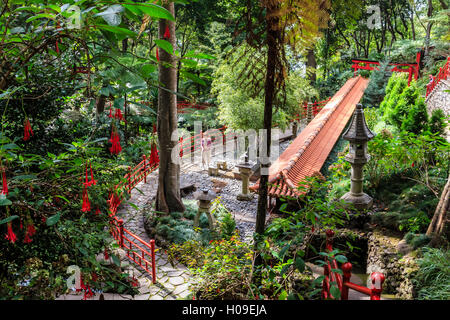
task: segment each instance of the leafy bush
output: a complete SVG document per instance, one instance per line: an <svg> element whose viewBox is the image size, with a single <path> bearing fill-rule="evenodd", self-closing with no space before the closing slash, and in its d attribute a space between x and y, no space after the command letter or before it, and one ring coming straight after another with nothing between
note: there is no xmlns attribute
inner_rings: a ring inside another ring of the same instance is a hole
<svg viewBox="0 0 450 320"><path fill-rule="evenodd" d="M393 230L397 230L405 232L425 232L428 226L438 200L430 190L425 186L410 180L394 180L396 176L392 176L390 181L385 186L378 188L375 198L383 202L387 211L377 212L371 216L371 222Z"/></svg>
<svg viewBox="0 0 450 320"><path fill-rule="evenodd" d="M392 111L388 112L390 122L400 128L407 115L409 114L411 108L415 105L419 95L415 81L412 81L410 85L405 87L402 92L398 98L396 105L391 105Z"/></svg>
<svg viewBox="0 0 450 320"><path fill-rule="evenodd" d="M417 299L422 300L450 300L450 250L444 248L438 249L426 247L422 249L423 253L423 257L417 261L419 266L419 269L413 278L413 282L417 291Z"/></svg>
<svg viewBox="0 0 450 320"><path fill-rule="evenodd" d="M407 78L403 75L393 74L387 84L386 89L386 94L380 106L380 108L386 118L389 118L389 112L390 114L397 104L400 95L403 91L407 84Z"/></svg>
<svg viewBox="0 0 450 320"><path fill-rule="evenodd" d="M184 213L172 212L167 215L154 215L150 216L149 224L158 235L167 241L177 244L182 244L188 241L197 241L201 242L205 245L212 240L223 238L230 239L233 235L236 228L236 224L232 216L220 201L220 196L211 203L211 213L217 221L214 231L209 229L209 222L207 216L203 213L199 219L199 228L195 229L193 225L195 217L198 211L196 200L185 200L184 203L186 209Z"/></svg>
<svg viewBox="0 0 450 320"><path fill-rule="evenodd" d="M250 278L252 267L252 259L253 253L250 245L240 241L236 232L229 240L213 240L207 245L196 240L191 240L179 245L174 244L168 250L169 257L177 259L189 267L193 274L201 280L193 286L192 290L197 299L207 300L226 299L246 299L250 298Z"/></svg>
<svg viewBox="0 0 450 320"><path fill-rule="evenodd" d="M419 97L414 105L412 105L406 117L401 125L402 130L418 134L426 130L428 126L428 116L425 102L423 98Z"/></svg>
<svg viewBox="0 0 450 320"><path fill-rule="evenodd" d="M446 127L445 116L445 115L442 109L434 109L432 112L431 117L429 123L429 127L431 132L440 135L438 136L443 136Z"/></svg>

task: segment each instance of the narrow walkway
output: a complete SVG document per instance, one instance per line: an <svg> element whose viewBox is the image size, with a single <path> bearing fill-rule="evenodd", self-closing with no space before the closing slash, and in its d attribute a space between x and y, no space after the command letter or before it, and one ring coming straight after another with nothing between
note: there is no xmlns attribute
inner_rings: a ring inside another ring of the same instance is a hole
<svg viewBox="0 0 450 320"><path fill-rule="evenodd" d="M140 284L139 291L143 294L148 296L148 300L166 300L183 299L191 294L189 287L191 283L192 277L188 269L179 262L174 266L171 265L166 254L160 248L156 248L155 256L156 258L156 284L152 284L151 280L147 273L135 264L130 270L138 279ZM144 216L142 210L152 204L156 194L158 171L156 170L147 176L147 183L141 182L132 190L130 199L122 204L117 212L117 216L123 219L125 227L130 231L148 243L151 241L144 228ZM130 201L134 206L130 205ZM143 300L141 296L139 300Z"/></svg>

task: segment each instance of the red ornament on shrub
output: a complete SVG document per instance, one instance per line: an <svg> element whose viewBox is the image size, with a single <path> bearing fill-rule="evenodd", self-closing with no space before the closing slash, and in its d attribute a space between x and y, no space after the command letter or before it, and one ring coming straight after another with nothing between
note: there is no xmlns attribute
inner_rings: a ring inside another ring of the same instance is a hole
<svg viewBox="0 0 450 320"><path fill-rule="evenodd" d="M168 26L166 26L164 36L163 34L163 38L168 39L170 38L170 31Z"/></svg>
<svg viewBox="0 0 450 320"><path fill-rule="evenodd" d="M151 165L155 165L159 163L159 158L157 148L155 144L153 144L151 150L150 159L150 163Z"/></svg>
<svg viewBox="0 0 450 320"><path fill-rule="evenodd" d="M12 222L8 222L7 227L7 233L4 238L12 243L16 243L14 242L18 239L17 238L15 234L12 229Z"/></svg>
<svg viewBox="0 0 450 320"><path fill-rule="evenodd" d="M109 141L113 144L112 145L110 148L110 152L113 154L117 154L116 155L121 152L122 149L120 145L120 137L116 129L116 128L113 127L111 134L111 137Z"/></svg>
<svg viewBox="0 0 450 320"><path fill-rule="evenodd" d="M30 239L28 232L27 234L26 232L25 237L23 241L23 243L31 243L32 241L31 237Z"/></svg>
<svg viewBox="0 0 450 320"><path fill-rule="evenodd" d="M89 163L90 167L90 173L91 179L92 180L88 181L88 176L87 163L86 163L85 180L84 185L87 187L94 185L96 185L97 181L98 180L94 180L92 168L91 163Z"/></svg>
<svg viewBox="0 0 450 320"><path fill-rule="evenodd" d="M88 212L92 209L91 208L88 196L87 188L88 187L84 186L83 191L83 197L82 212Z"/></svg>
<svg viewBox="0 0 450 320"><path fill-rule="evenodd" d="M29 140L31 135L35 135L34 134L32 130L31 125L28 118L27 117L24 123L24 141L28 141Z"/></svg>
<svg viewBox="0 0 450 320"><path fill-rule="evenodd" d="M33 224L34 223L32 223L28 225L27 228L27 234L29 234L29 236L33 236L36 232L36 230Z"/></svg>
<svg viewBox="0 0 450 320"><path fill-rule="evenodd" d="M121 112L121 110L117 108L115 112L115 119L117 119L121 121L123 121L124 120L123 115Z"/></svg>

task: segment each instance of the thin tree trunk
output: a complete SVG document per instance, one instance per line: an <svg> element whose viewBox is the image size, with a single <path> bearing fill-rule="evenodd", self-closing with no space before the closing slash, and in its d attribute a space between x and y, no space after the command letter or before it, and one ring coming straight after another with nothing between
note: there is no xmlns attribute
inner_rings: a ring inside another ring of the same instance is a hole
<svg viewBox="0 0 450 320"><path fill-rule="evenodd" d="M159 64L159 84L169 90L158 89L158 115L157 128L159 147L160 151L159 153L160 161L159 168L158 187L156 201L156 210L163 212L183 212L185 208L182 202L180 192L180 165L173 162L171 158L172 151L175 147L178 141L171 141L172 132L177 129L177 104L176 95L172 92L176 92L177 80L177 73L175 56L170 54L163 50L158 48L160 61ZM170 37L168 40L175 49L176 42L175 35L175 23L164 19L160 19L159 24L159 38L163 38L167 25L170 32ZM163 4L163 6L174 15L174 2Z"/></svg>
<svg viewBox="0 0 450 320"><path fill-rule="evenodd" d="M431 35L431 30L433 25L433 21L429 21L426 28L425 43L425 56L428 56L429 52L430 43ZM428 0L428 5L427 16L429 19L431 18L433 13L433 9L432 0Z"/></svg>
<svg viewBox="0 0 450 320"><path fill-rule="evenodd" d="M312 84L314 84L316 81L316 69L317 65L315 56L314 51L314 49L310 49L307 53L307 63L306 65L309 69L308 76L307 76L311 83Z"/></svg>
<svg viewBox="0 0 450 320"><path fill-rule="evenodd" d="M410 19L411 23L412 39L413 40L415 41L416 39L416 34L415 30L414 17L413 12L412 10Z"/></svg>

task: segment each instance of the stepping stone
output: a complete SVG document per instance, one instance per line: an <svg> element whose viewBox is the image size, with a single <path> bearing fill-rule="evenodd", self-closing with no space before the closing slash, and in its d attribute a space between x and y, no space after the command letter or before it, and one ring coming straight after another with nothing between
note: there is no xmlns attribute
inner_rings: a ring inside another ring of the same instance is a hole
<svg viewBox="0 0 450 320"><path fill-rule="evenodd" d="M169 277L174 277L181 276L185 273L184 272L183 270L175 270L173 271L168 271L167 274Z"/></svg>
<svg viewBox="0 0 450 320"><path fill-rule="evenodd" d="M190 290L187 290L177 295L181 298L184 299L190 295L191 294Z"/></svg>
<svg viewBox="0 0 450 320"><path fill-rule="evenodd" d="M189 287L190 285L185 283L184 284L177 286L173 292L174 294L178 295L186 291L189 291Z"/></svg>
<svg viewBox="0 0 450 320"><path fill-rule="evenodd" d="M173 291L175 289L175 285L174 287L170 282L167 282L163 284L164 288L169 291Z"/></svg>

